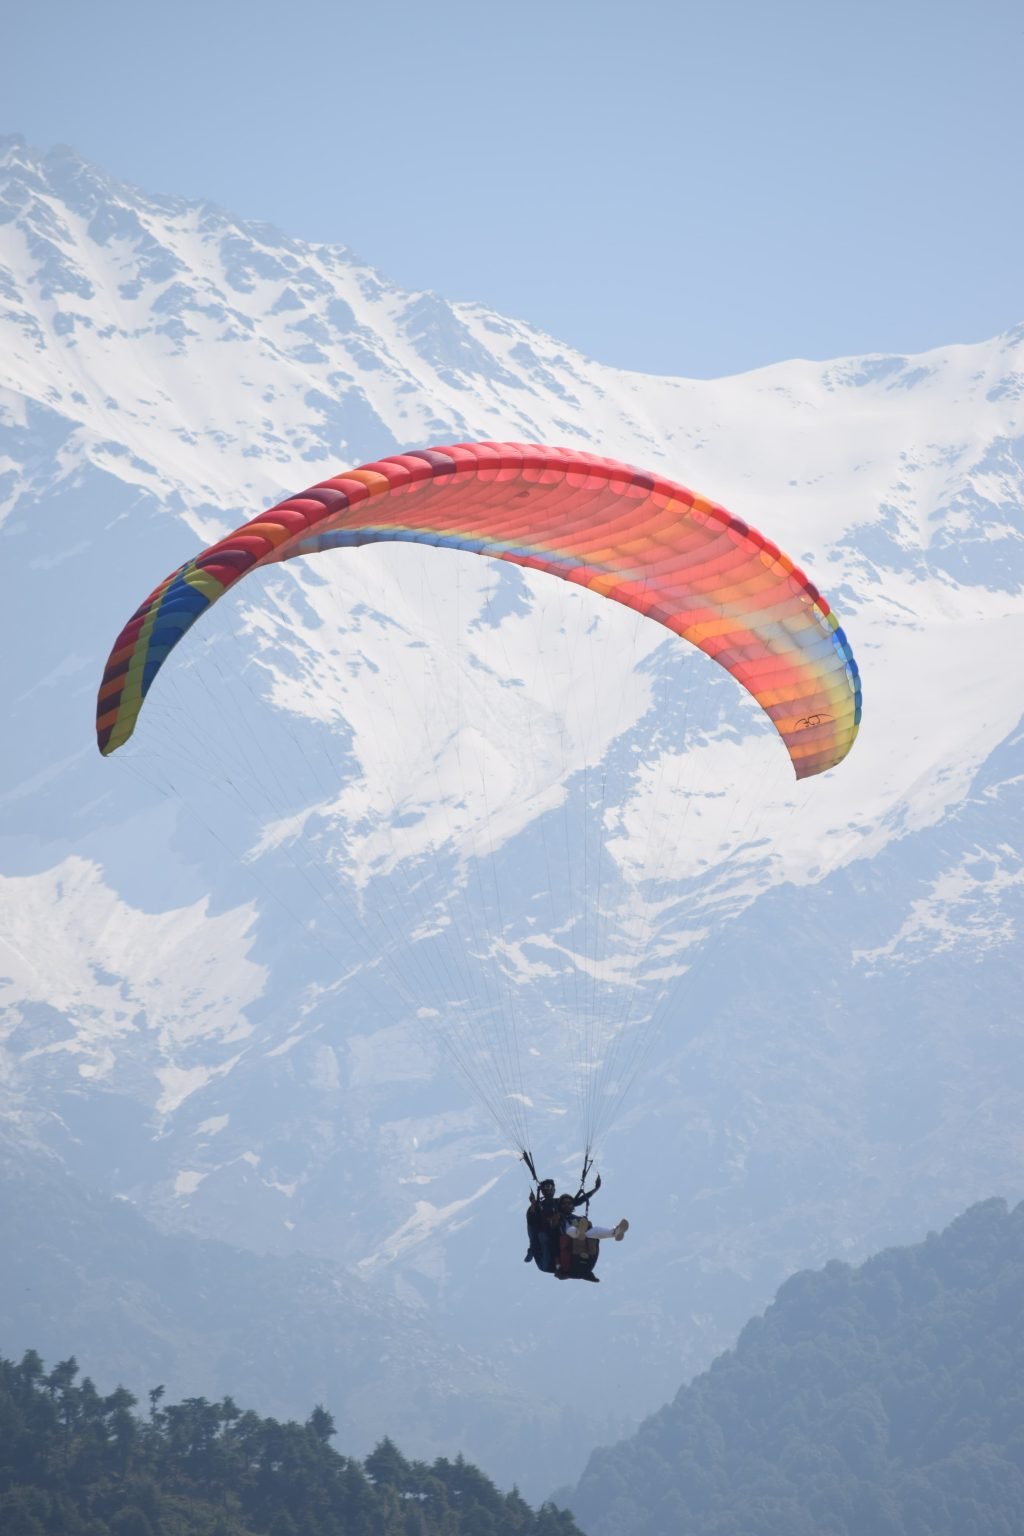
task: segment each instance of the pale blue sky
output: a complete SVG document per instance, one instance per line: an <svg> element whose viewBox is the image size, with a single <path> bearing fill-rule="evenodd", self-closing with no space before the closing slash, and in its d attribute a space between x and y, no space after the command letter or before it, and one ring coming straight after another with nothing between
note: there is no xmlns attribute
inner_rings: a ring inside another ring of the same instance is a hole
<svg viewBox="0 0 1024 1536"><path fill-rule="evenodd" d="M0 132L20 132L41 148L61 142L146 190L209 198L245 217L273 222L299 238L345 243L400 284L481 302L539 325L598 359L647 371L714 376L793 356L911 350L986 337L1024 320L1021 252L1024 247L1024 7L1016 0L706 0L559 0L479 1L177 0L156 7L145 0L12 0L0 25Z"/></svg>

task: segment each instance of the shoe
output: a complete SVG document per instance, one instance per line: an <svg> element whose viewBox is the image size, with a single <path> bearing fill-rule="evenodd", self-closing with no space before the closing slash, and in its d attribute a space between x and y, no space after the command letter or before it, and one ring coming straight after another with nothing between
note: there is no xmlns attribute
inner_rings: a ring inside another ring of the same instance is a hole
<svg viewBox="0 0 1024 1536"><path fill-rule="evenodd" d="M532 1261L533 1257L533 1253L532 1248L528 1248L524 1258L524 1263L528 1263Z"/></svg>
<svg viewBox="0 0 1024 1536"><path fill-rule="evenodd" d="M594 1283L600 1283L600 1277L591 1271L584 1271L580 1273L579 1278Z"/></svg>
<svg viewBox="0 0 1024 1536"><path fill-rule="evenodd" d="M627 1219L623 1218L616 1225L613 1229L613 1233L615 1241L621 1241L629 1228L629 1223Z"/></svg>

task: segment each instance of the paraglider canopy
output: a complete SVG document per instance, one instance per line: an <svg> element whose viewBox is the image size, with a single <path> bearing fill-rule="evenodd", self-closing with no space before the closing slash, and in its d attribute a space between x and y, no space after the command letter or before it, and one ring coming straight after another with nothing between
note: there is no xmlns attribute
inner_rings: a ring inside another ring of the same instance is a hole
<svg viewBox="0 0 1024 1536"><path fill-rule="evenodd" d="M399 455L329 478L253 519L178 568L145 600L116 640L101 681L97 711L98 746L106 756L130 738L146 694L174 646L203 612L252 569L295 557L377 542L404 541L470 551L555 574L645 614L704 651L736 678L769 715L786 746L799 779L820 773L843 761L856 736L862 708L859 675L847 639L824 596L778 547L723 508L664 478L586 453L531 445L476 443Z"/></svg>

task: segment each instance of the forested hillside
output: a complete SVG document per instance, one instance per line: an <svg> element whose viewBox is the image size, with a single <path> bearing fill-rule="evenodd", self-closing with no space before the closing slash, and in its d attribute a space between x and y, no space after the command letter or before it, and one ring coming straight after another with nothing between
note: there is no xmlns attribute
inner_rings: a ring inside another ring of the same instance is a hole
<svg viewBox="0 0 1024 1536"><path fill-rule="evenodd" d="M737 1345L647 1422L633 1440L594 1454L573 1501L577 1518L596 1536L862 1536L1019 1536L1024 1518L1024 1203L1009 1213L1003 1201L992 1200L972 1208L943 1232L914 1247L886 1251L856 1269L833 1261L822 1272L798 1274L781 1287L773 1305L745 1328Z"/></svg>
<svg viewBox="0 0 1024 1536"><path fill-rule="evenodd" d="M574 1536L572 1516L549 1505L535 1515L515 1491L503 1496L483 1474L462 1459L409 1463L388 1439L362 1463L338 1454L329 1445L335 1427L329 1411L317 1406L304 1424L277 1421L240 1408L229 1398L214 1403L200 1397L165 1406L162 1386L151 1390L148 1418L135 1415L136 1399L122 1387L103 1396L88 1377L79 1380L75 1359L59 1362L48 1371L36 1351L28 1351L18 1363L0 1359L0 1530L7 1536L289 1536L507 1536Z"/></svg>

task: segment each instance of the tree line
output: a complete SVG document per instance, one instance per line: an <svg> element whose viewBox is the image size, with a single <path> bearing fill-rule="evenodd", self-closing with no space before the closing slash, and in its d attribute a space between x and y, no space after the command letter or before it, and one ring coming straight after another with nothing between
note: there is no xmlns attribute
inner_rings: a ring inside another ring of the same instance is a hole
<svg viewBox="0 0 1024 1536"><path fill-rule="evenodd" d="M264 1418L226 1398L215 1403L199 1396L170 1405L161 1386L149 1392L149 1414L140 1417L136 1398L123 1387L102 1395L72 1357L47 1369L39 1354L31 1349L17 1362L0 1358L0 1531L5 1536L580 1536L571 1515L548 1504L534 1512L515 1491L503 1495L483 1473L463 1460L409 1461L386 1439L363 1462L337 1453L329 1443L336 1430L330 1412L318 1405L304 1423Z"/></svg>

